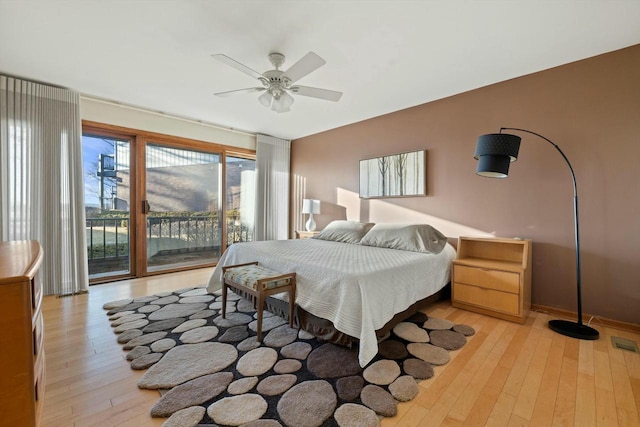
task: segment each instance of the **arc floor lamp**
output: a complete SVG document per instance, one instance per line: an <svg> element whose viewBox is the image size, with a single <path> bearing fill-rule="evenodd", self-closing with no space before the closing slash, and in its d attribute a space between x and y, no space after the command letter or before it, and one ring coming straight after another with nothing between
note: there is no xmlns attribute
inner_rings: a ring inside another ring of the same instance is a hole
<svg viewBox="0 0 640 427"><path fill-rule="evenodd" d="M595 340L600 336L598 331L582 322L581 285L580 250L579 239L578 200L576 178L572 167L568 159L561 149L553 142L547 138L535 132L518 128L501 128L499 133L482 135L478 138L474 156L478 161L476 173L482 176L496 178L503 178L507 177L510 163L517 159L521 138L516 135L503 133L504 130L523 132L534 135L550 143L562 156L570 170L573 182L574 198L574 214L575 236L577 291L578 315L577 322L562 320L551 320L547 323L551 329L558 333L575 338L587 340Z"/></svg>

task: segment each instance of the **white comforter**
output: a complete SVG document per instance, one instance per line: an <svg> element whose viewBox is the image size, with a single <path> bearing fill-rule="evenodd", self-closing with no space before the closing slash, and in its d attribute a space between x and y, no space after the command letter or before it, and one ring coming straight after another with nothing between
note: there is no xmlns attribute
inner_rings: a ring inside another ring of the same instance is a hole
<svg viewBox="0 0 640 427"><path fill-rule="evenodd" d="M359 363L364 368L378 352L376 332L396 314L406 309L412 304L435 293L448 283L450 275L450 265L455 256L455 249L448 243L442 252L436 255L312 239L287 240L237 243L229 247L222 256L210 279L207 289L211 293L221 288L222 266L255 261L280 273L297 272L297 288L296 303L313 315L330 320L338 330L360 340ZM286 299L285 294L279 294L279 298Z"/></svg>

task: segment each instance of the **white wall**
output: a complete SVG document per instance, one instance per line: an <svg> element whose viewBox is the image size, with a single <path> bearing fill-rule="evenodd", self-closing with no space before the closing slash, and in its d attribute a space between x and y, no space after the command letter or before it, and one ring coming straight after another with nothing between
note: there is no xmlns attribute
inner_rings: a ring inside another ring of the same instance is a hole
<svg viewBox="0 0 640 427"><path fill-rule="evenodd" d="M148 111L138 108L118 104L81 95L81 118L85 120L135 129L209 142L252 150L256 150L256 135L251 133L229 129L215 125L178 117L174 117L158 112Z"/></svg>

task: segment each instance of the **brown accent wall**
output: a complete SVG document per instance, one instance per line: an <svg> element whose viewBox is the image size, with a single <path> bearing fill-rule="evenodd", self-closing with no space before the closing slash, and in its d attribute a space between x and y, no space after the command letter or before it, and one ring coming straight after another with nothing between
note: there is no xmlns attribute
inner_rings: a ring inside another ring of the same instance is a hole
<svg viewBox="0 0 640 427"><path fill-rule="evenodd" d="M292 223L297 229L302 223L297 205L302 197L321 199L323 212L315 217L319 230L334 218L379 222L430 222L450 237L490 234L501 237L520 237L533 239L533 304L577 311L572 184L568 167L553 146L535 136L524 134L518 161L512 163L509 178L502 180L475 176L476 162L473 158L476 138L480 134L498 132L501 127L524 128L541 134L558 144L572 163L577 179L579 201L583 304L583 312L635 324L640 323L640 44L631 47L389 114L293 141L292 148ZM419 149L427 149L427 197L363 200L358 197L358 164L361 159Z"/></svg>

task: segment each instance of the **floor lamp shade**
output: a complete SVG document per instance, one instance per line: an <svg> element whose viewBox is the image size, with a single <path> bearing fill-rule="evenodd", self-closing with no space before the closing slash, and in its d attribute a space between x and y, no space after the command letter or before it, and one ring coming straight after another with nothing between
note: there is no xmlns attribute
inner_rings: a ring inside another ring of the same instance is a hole
<svg viewBox="0 0 640 427"><path fill-rule="evenodd" d="M577 183L573 169L568 159L564 153L554 142L539 134L528 130L516 128L501 128L500 133L483 135L478 138L474 156L478 161L476 174L487 177L504 178L508 175L509 164L517 159L521 138L515 135L501 133L504 129L528 133L536 136L550 143L561 155L570 169L574 192L574 217L576 264L576 279L578 318L576 322L564 320L552 320L548 321L549 328L558 333L575 338L587 340L594 340L599 338L599 332L588 325L583 325L582 314L581 287L580 251L579 236L578 209Z"/></svg>
<svg viewBox="0 0 640 427"><path fill-rule="evenodd" d="M499 134L488 134L480 136L477 141L474 156L478 161L476 172L478 175L495 178L505 178L508 174L510 163L517 160L521 138L515 135L497 133Z"/></svg>
<svg viewBox="0 0 640 427"><path fill-rule="evenodd" d="M313 217L313 214L320 214L320 201L316 199L303 199L303 203L302 212L304 214L309 214L309 218L305 225L307 231L315 231L316 227L316 224Z"/></svg>

